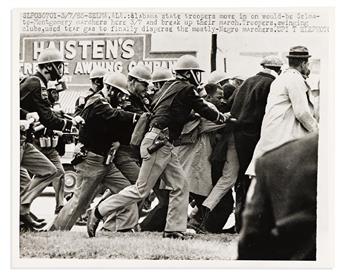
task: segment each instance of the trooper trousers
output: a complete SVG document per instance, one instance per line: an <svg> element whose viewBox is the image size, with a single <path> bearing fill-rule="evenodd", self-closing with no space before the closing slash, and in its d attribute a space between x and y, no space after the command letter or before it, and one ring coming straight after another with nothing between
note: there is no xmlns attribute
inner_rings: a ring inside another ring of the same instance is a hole
<svg viewBox="0 0 345 274"><path fill-rule="evenodd" d="M56 207L63 206L64 202L64 178L65 172L62 164L61 159L56 149L54 148L40 148L35 142L35 147L43 154L53 163L57 170L57 172L54 179L52 180L52 184L55 192L56 206Z"/></svg>
<svg viewBox="0 0 345 274"><path fill-rule="evenodd" d="M20 147L20 159L21 163L20 174L20 213L21 215L29 213L31 204L35 198L39 196L42 192L50 183L56 176L57 170L51 161L30 143L23 143ZM35 176L31 179L28 173L28 171Z"/></svg>
<svg viewBox="0 0 345 274"><path fill-rule="evenodd" d="M235 184L238 176L239 168L239 162L235 144L234 136L232 132L229 137L226 158L224 165L222 175L214 186L206 199L202 204L212 210L215 208L220 201Z"/></svg>
<svg viewBox="0 0 345 274"><path fill-rule="evenodd" d="M137 180L140 169L139 161L133 154L132 150L129 146L125 146L121 145L117 151L115 155L114 162L115 165L125 177L129 180L130 184L135 184L136 180ZM120 229L117 221L118 217L118 212L114 212L113 214L109 215L103 224L103 228L110 231L116 231Z"/></svg>
<svg viewBox="0 0 345 274"><path fill-rule="evenodd" d="M177 156L173 151L173 145L169 142L157 151L151 154L148 153L147 149L153 142L157 135L155 132L147 132L143 140L140 149L140 153L143 160L137 180L135 184L127 187L118 193L109 197L98 205L98 209L101 215L105 217L125 206L136 203L149 195L150 191L155 185L158 179L162 178L168 187L172 189L169 194L169 204L166 223L165 227L165 231L186 231L187 225L188 198L189 192L185 174L179 161Z"/></svg>
<svg viewBox="0 0 345 274"><path fill-rule="evenodd" d="M55 219L53 224L50 230L70 230L77 220L79 216L83 214L88 207L94 197L95 193L98 189L99 185L101 184L110 189L112 193L117 193L124 188L130 185L130 183L116 167L112 162L106 166L103 164L104 160L103 156L90 152L88 152L85 160L76 166L77 178L77 185L73 196L62 209ZM119 210L117 215L118 229L131 229L138 223L138 208L136 204L132 204Z"/></svg>

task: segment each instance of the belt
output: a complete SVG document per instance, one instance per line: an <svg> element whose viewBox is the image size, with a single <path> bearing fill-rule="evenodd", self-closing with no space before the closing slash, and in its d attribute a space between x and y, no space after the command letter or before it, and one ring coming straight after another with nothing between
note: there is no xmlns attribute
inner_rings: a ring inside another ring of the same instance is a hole
<svg viewBox="0 0 345 274"><path fill-rule="evenodd" d="M152 132L158 134L162 131L161 129L154 127L150 127L149 130L149 132Z"/></svg>

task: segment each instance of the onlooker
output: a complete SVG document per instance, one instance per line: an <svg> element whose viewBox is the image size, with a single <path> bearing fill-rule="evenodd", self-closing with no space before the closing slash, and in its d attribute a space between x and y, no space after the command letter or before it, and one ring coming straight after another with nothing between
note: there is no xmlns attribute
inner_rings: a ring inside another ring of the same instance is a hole
<svg viewBox="0 0 345 274"><path fill-rule="evenodd" d="M266 153L256 161L256 183L252 182L248 192L246 205L243 215L243 227L241 231L238 247L238 260L316 260L316 212L318 149L318 134L314 133L298 140L292 141Z"/></svg>

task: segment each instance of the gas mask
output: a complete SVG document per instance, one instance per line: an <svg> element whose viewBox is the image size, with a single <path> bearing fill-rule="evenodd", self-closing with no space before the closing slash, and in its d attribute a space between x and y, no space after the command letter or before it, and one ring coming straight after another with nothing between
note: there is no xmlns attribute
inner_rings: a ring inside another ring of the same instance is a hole
<svg viewBox="0 0 345 274"><path fill-rule="evenodd" d="M60 62L55 62L50 64L46 67L51 77L51 81L60 80L64 74L64 63Z"/></svg>
<svg viewBox="0 0 345 274"><path fill-rule="evenodd" d="M190 70L190 73L191 77L189 79L190 82L196 86L200 86L202 85L201 81L202 75L201 76L201 71L198 71Z"/></svg>
<svg viewBox="0 0 345 274"><path fill-rule="evenodd" d="M114 108L122 108L127 105L126 103L128 100L128 95L124 93L118 89L109 85L105 85L107 86L108 93L108 97L110 105Z"/></svg>

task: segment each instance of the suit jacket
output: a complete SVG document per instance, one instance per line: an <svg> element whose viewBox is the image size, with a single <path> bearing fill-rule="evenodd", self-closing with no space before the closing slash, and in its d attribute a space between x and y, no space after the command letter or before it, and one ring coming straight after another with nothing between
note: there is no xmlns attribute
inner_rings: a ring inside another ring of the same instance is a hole
<svg viewBox="0 0 345 274"><path fill-rule="evenodd" d="M243 216L243 227L240 233L240 238L238 248L238 259L265 260L316 260L316 211L318 134L310 134L305 137L285 144L265 154L257 160L256 166L257 182L251 185L247 195L247 200Z"/></svg>

